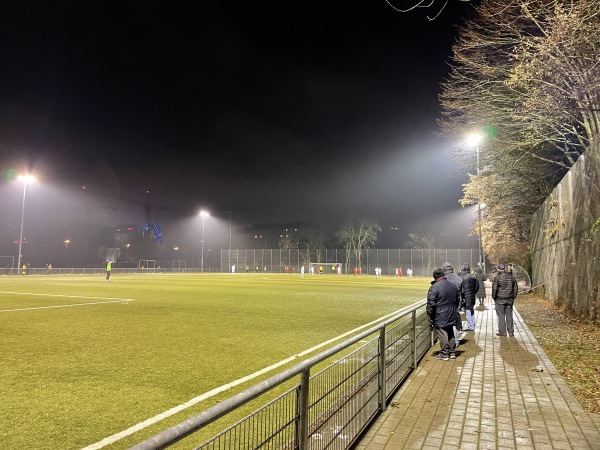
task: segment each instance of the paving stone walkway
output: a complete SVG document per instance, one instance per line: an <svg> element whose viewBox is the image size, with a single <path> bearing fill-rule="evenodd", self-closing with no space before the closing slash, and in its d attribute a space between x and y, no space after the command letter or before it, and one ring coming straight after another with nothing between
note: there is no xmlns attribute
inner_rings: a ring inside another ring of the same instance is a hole
<svg viewBox="0 0 600 450"><path fill-rule="evenodd" d="M527 327L520 315L515 310L515 337L498 337L496 316L492 300L487 300L485 307L476 308L476 332L463 332L456 360L443 361L432 358L439 349L438 344L427 354L356 448L358 450L442 449L600 449L600 415L586 413Z"/></svg>

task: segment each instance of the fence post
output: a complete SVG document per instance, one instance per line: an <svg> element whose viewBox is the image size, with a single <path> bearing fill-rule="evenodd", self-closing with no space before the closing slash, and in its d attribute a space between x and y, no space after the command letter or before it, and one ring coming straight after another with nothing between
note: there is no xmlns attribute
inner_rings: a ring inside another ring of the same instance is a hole
<svg viewBox="0 0 600 450"><path fill-rule="evenodd" d="M309 411L309 396L310 374L310 369L306 369L301 375L298 403L298 411L297 436L298 450L307 450L308 446Z"/></svg>
<svg viewBox="0 0 600 450"><path fill-rule="evenodd" d="M414 370L417 366L417 352L416 331L416 311L413 311L411 316L412 320L411 319L412 325L411 329L412 347L412 355L413 359L412 366Z"/></svg>
<svg viewBox="0 0 600 450"><path fill-rule="evenodd" d="M379 341L379 356L378 360L379 370L379 405L380 411L385 411L387 407L386 400L386 345L385 341L386 329L384 325L380 330Z"/></svg>

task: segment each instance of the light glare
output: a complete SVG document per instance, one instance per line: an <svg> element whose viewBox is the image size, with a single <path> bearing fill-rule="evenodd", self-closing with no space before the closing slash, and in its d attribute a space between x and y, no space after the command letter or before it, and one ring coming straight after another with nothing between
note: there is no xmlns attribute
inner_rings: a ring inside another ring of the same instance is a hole
<svg viewBox="0 0 600 450"><path fill-rule="evenodd" d="M472 134L470 134L467 138L467 142L470 146L474 146L478 144L479 143L481 139L481 135L474 133Z"/></svg>
<svg viewBox="0 0 600 450"><path fill-rule="evenodd" d="M17 180L25 184L31 184L36 182L36 178L31 175L21 175L17 177Z"/></svg>

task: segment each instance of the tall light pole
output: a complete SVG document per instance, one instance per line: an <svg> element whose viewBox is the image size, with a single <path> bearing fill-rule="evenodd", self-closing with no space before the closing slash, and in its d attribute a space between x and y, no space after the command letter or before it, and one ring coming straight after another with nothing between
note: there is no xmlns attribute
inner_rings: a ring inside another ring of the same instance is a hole
<svg viewBox="0 0 600 450"><path fill-rule="evenodd" d="M17 180L23 183L22 208L21 220L20 229L20 234L18 252L18 257L17 270L20 270L21 264L21 259L23 236L24 217L25 205L26 193L27 185L30 184L35 183L35 178L30 175L17 176Z"/></svg>
<svg viewBox="0 0 600 450"><path fill-rule="evenodd" d="M480 194L478 196L478 201L477 205L478 209L478 221L479 255L479 266L485 274L485 256L483 251L482 242L482 206ZM477 134L473 134L468 137L468 143L471 145L475 145L476 149L476 171L478 179L480 175L480 148L479 143L481 139L481 136Z"/></svg>
<svg viewBox="0 0 600 450"><path fill-rule="evenodd" d="M228 271L231 267L231 258L232 238L232 212L228 212L229 216L229 244Z"/></svg>
<svg viewBox="0 0 600 450"><path fill-rule="evenodd" d="M201 240L202 245L201 256L201 273L203 273L204 253L204 248L205 228L205 218L209 216L208 212L204 210L200 211L200 213L202 220L202 242Z"/></svg>

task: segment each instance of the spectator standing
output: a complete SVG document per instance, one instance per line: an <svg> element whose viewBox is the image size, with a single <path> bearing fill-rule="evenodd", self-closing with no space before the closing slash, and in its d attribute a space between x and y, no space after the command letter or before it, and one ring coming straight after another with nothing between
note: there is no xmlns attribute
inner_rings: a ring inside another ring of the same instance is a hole
<svg viewBox="0 0 600 450"><path fill-rule="evenodd" d="M458 275L454 273L454 268L449 262L445 262L442 266L442 269L447 279L456 285L460 293L462 290L462 278ZM456 321L456 335L458 331L462 331L462 320L460 314L460 309L462 308L463 300L461 296L461 298L458 307ZM458 336L457 339L458 342Z"/></svg>
<svg viewBox="0 0 600 450"><path fill-rule="evenodd" d="M434 269L433 276L433 280L427 294L427 303L426 310L430 323L436 331L440 346L440 351L434 358L446 361L447 360L456 358L456 344L457 338L454 331L456 322L456 318L458 307L460 300L460 291L454 283L447 279L442 268Z"/></svg>
<svg viewBox="0 0 600 450"><path fill-rule="evenodd" d="M485 282L487 279L487 277L483 272L481 268L477 268L476 271L475 276L477 280L479 283L479 288L476 295L477 298L480 306L484 305L484 301L486 296L485 287Z"/></svg>
<svg viewBox="0 0 600 450"><path fill-rule="evenodd" d="M498 274L499 272L497 268L498 267L492 267L492 270L489 276L489 281L493 282L495 278Z"/></svg>
<svg viewBox="0 0 600 450"><path fill-rule="evenodd" d="M497 266L498 274L493 280L492 289L492 297L495 302L495 306L498 319L498 329L497 336L506 336L508 331L509 336L514 336L513 304L518 292L518 287L516 279L510 274L504 271L506 267L502 263Z"/></svg>
<svg viewBox="0 0 600 450"><path fill-rule="evenodd" d="M462 279L461 294L464 304L467 326L466 331L475 331L475 316L474 311L476 300L476 295L479 290L479 283L477 279L470 271L470 264L464 264L459 275Z"/></svg>

